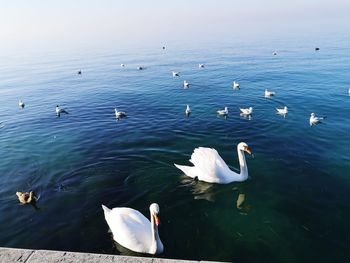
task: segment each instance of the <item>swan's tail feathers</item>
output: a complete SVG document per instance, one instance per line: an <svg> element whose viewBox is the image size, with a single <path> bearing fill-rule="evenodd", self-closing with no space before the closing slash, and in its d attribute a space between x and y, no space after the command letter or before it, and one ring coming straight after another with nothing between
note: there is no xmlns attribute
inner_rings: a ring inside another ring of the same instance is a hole
<svg viewBox="0 0 350 263"><path fill-rule="evenodd" d="M176 167L181 170L184 174L192 178L193 178L197 177L191 173L193 172L191 172L194 167L181 165L174 164L175 166Z"/></svg>
<svg viewBox="0 0 350 263"><path fill-rule="evenodd" d="M109 214L109 213L111 210L107 207L103 205L102 206L102 207L104 211L105 215Z"/></svg>

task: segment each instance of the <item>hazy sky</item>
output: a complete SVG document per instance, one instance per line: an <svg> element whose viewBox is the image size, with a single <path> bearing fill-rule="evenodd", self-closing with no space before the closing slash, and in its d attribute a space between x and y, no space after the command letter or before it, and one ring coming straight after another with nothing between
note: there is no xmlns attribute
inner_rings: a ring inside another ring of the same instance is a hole
<svg viewBox="0 0 350 263"><path fill-rule="evenodd" d="M138 45L157 45L168 44L173 42L192 43L204 41L232 41L236 39L258 39L262 37L281 37L309 35L319 36L334 33L350 33L350 0L213 0L56 0L0 0L0 48L37 48L54 47L58 48L88 46L94 47Z"/></svg>

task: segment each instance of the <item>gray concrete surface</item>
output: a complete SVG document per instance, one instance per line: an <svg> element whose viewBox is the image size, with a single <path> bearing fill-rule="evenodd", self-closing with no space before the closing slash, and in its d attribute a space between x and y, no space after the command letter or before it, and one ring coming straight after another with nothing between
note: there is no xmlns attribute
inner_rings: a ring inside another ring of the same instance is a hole
<svg viewBox="0 0 350 263"><path fill-rule="evenodd" d="M134 257L115 255L99 254L85 253L69 252L61 251L39 250L22 249L8 248L0 248L0 262L2 263L23 262L27 263L60 262L66 263L70 262L87 263L151 263L173 263L177 262L184 263L209 263L209 261L192 261L180 260L157 258L138 257Z"/></svg>

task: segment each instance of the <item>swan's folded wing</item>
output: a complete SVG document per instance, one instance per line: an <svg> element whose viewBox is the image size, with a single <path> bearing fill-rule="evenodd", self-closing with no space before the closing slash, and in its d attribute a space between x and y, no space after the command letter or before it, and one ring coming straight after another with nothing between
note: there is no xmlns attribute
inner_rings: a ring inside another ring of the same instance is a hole
<svg viewBox="0 0 350 263"><path fill-rule="evenodd" d="M200 172L201 180L205 179L205 181L210 182L219 182L221 173L220 171L224 170L229 169L224 160L223 160L215 149L209 148L200 147L195 149L191 156L190 162L194 164L194 165Z"/></svg>
<svg viewBox="0 0 350 263"><path fill-rule="evenodd" d="M142 215L139 211L133 209L127 208L117 208L117 211L111 211L108 223L112 231L114 238L118 243L127 248L137 252L147 253L152 242L151 225L148 219Z"/></svg>

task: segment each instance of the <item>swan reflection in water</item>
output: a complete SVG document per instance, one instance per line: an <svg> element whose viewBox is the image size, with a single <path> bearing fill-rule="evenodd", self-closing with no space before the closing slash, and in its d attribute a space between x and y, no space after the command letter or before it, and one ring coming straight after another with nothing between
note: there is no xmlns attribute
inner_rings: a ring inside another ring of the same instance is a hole
<svg viewBox="0 0 350 263"><path fill-rule="evenodd" d="M212 202L216 201L215 200L215 196L220 186L215 184L208 183L201 181L195 180L186 176L181 176L181 184L185 186L191 186L191 192L194 196L195 201L196 200L206 200Z"/></svg>
<svg viewBox="0 0 350 263"><path fill-rule="evenodd" d="M251 210L252 206L248 204L244 201L246 201L246 195L242 193L239 193L239 194L236 201L236 207L241 213L246 214Z"/></svg>

